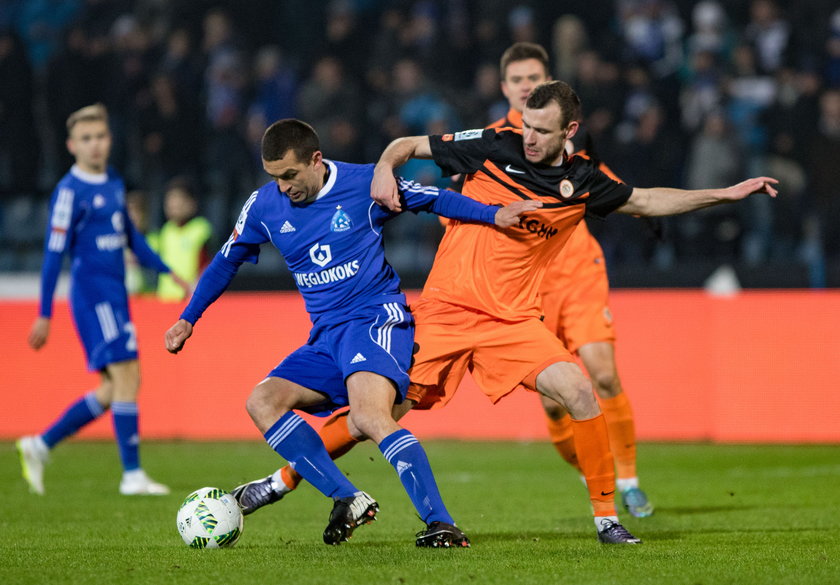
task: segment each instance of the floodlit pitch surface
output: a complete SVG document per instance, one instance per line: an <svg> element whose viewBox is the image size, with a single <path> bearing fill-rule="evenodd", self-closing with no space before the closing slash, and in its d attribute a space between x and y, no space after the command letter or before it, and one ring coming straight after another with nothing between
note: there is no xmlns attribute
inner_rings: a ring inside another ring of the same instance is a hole
<svg viewBox="0 0 840 585"><path fill-rule="evenodd" d="M0 443L0 477L6 501L0 520L0 582L7 584L251 584L256 583L368 585L389 584L624 584L819 584L840 582L840 497L840 445L778 446L685 444L643 444L638 447L642 485L656 506L654 517L638 520L622 514L624 524L645 542L639 546L598 544L583 485L547 443L429 442L426 447L447 505L474 545L468 550L427 550L414 547L414 533L422 527L393 470L370 443L361 445L339 462L356 486L371 493L382 506L377 523L359 528L350 542L332 548L320 540L332 504L307 484L274 505L245 518L244 533L235 548L226 550L191 550L183 544L174 524L181 499L198 487L212 485L226 488L268 474L281 460L263 443L146 442L141 456L151 476L172 486L170 497L122 497L117 494L119 475L116 449L112 443L71 441L58 447L46 472L46 497L30 495L20 475L13 442Z"/></svg>

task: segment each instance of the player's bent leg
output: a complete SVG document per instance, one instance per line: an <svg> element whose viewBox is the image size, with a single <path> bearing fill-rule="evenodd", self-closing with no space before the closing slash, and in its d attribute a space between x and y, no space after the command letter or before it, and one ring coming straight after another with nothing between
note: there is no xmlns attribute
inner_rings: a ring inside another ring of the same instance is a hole
<svg viewBox="0 0 840 585"><path fill-rule="evenodd" d="M439 527L443 525L454 527L456 523L444 505L425 451L413 434L399 426L392 417L392 408L397 390L388 378L369 372L361 371L353 374L346 379L350 404L350 423L376 442L384 456L395 469L420 518L427 526L426 531L440 532L438 539L446 539ZM417 546L425 546L418 537Z"/></svg>
<svg viewBox="0 0 840 585"><path fill-rule="evenodd" d="M296 489L303 479L289 464L267 477L258 479L238 486L231 491L244 513L248 515L263 507L281 500L286 494ZM351 430L348 417L349 411L345 410L331 416L318 432L330 457L334 460L342 456L366 438L354 425ZM416 404L408 398L401 403L393 406L392 413L393 420L399 420Z"/></svg>
<svg viewBox="0 0 840 585"><path fill-rule="evenodd" d="M334 507L323 535L324 543L335 545L348 539L356 527L374 520L378 509L378 504L367 494L357 489L336 466L329 456L322 441L312 427L292 410L296 408L305 408L323 404L327 399L326 395L282 378L270 376L255 387L247 401L247 410L257 426L263 432L266 442L320 492L334 500ZM268 424L274 418L274 424Z"/></svg>
<svg viewBox="0 0 840 585"><path fill-rule="evenodd" d="M595 524L602 542L601 532L614 525L620 526L615 508L615 478L614 461L610 449L606 423L595 399L591 385L577 366L569 362L559 362L551 365L537 375L535 384L540 393L550 397L561 403L572 415L575 448L581 468L583 472L593 511Z"/></svg>
<svg viewBox="0 0 840 585"><path fill-rule="evenodd" d="M139 417L137 403L137 398L140 382L139 362L135 359L108 364L103 374L103 387L106 380L110 382L112 389L111 411L116 440L123 468L123 473L118 490L123 495L165 495L169 493L169 487L151 479L141 466L139 451Z"/></svg>
<svg viewBox="0 0 840 585"><path fill-rule="evenodd" d="M654 510L645 493L639 487L636 465L637 460L635 424L632 409L627 395L623 391L615 362L613 342L603 341L585 344L579 348L579 354L593 382L594 388L600 399L602 409L606 418L611 449L615 458L615 462L617 478L616 483L625 508L632 516L640 518L652 515Z"/></svg>
<svg viewBox="0 0 840 585"><path fill-rule="evenodd" d="M546 422L552 444L563 459L582 474L574 445L573 429L570 415L559 403L541 394L540 398L546 417Z"/></svg>

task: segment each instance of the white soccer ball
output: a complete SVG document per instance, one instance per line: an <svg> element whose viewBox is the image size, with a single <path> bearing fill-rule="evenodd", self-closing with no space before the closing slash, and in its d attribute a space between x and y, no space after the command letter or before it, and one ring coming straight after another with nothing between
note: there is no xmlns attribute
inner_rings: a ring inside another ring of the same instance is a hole
<svg viewBox="0 0 840 585"><path fill-rule="evenodd" d="M234 497L223 489L211 487L203 487L191 493L182 503L177 514L177 524L178 530L185 543L192 548L214 548L231 547L239 540L243 526L243 516L240 508Z"/></svg>

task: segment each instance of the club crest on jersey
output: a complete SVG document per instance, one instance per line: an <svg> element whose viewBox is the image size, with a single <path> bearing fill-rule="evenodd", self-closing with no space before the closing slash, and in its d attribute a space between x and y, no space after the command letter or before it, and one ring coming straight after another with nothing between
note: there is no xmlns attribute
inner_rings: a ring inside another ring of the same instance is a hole
<svg viewBox="0 0 840 585"><path fill-rule="evenodd" d="M331 220L330 230L333 232L342 232L350 230L352 227L352 221L349 215L344 211L340 205L338 205L334 214Z"/></svg>
<svg viewBox="0 0 840 585"><path fill-rule="evenodd" d="M559 191L562 197L567 199L571 197L574 193L575 189L573 183L568 179L563 179L559 185Z"/></svg>
<svg viewBox="0 0 840 585"><path fill-rule="evenodd" d="M309 254L312 262L319 266L323 267L332 260L330 245L321 245L318 242L309 249Z"/></svg>
<svg viewBox="0 0 840 585"><path fill-rule="evenodd" d="M104 196L100 194L96 194L93 199L93 206L96 210L97 209L104 207L106 202Z"/></svg>

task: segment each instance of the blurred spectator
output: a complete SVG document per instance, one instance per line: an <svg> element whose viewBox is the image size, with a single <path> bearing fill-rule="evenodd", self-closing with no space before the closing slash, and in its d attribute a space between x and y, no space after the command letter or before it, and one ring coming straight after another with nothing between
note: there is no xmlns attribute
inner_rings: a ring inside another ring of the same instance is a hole
<svg viewBox="0 0 840 585"><path fill-rule="evenodd" d="M160 71L168 75L176 86L178 94L190 107L198 107L199 95L202 91L203 79L203 70L200 56L196 51L193 39L186 28L176 28L166 38L164 50L159 62Z"/></svg>
<svg viewBox="0 0 840 585"><path fill-rule="evenodd" d="M714 0L705 0L696 4L692 9L692 21L693 31L688 37L686 43L687 51L690 56L700 52L710 53L716 59L727 59L735 42L734 37L729 27L726 14L720 3Z"/></svg>
<svg viewBox="0 0 840 585"><path fill-rule="evenodd" d="M750 7L750 20L746 27L744 36L746 40L755 49L757 67L760 72L772 74L784 64L791 39L790 24L782 18L777 3L773 0L752 0Z"/></svg>
<svg viewBox="0 0 840 585"><path fill-rule="evenodd" d="M718 66L715 53L709 50L698 49L690 56L690 63L684 79L680 98L682 125L686 131L693 133L697 131L707 116L721 107L723 99L721 88L722 73Z"/></svg>
<svg viewBox="0 0 840 585"><path fill-rule="evenodd" d="M359 146L360 137L358 128L348 122L359 118L363 109L359 87L354 80L346 76L341 61L330 55L318 60L313 68L311 77L302 84L299 93L297 107L300 117L312 125L320 135L322 148L337 159L352 162L366 162L361 159L362 153Z"/></svg>
<svg viewBox="0 0 840 585"><path fill-rule="evenodd" d="M663 78L676 72L682 61L682 38L684 31L684 24L674 3L668 0L617 0L619 15L619 23L626 47L626 60L645 63L655 78Z"/></svg>
<svg viewBox="0 0 840 585"><path fill-rule="evenodd" d="M836 88L840 87L840 8L838 8L831 14L829 26L829 34L825 44L826 61L825 68L825 74L826 84L830 87Z"/></svg>
<svg viewBox="0 0 840 585"><path fill-rule="evenodd" d="M208 246L213 230L207 219L198 215L198 203L194 188L188 179L181 177L172 180L167 187L164 199L164 213L166 221L159 231L148 235L149 244L172 270L177 275L192 286L196 283L201 272L210 261ZM167 273L158 276L157 297L165 301L182 301L187 294Z"/></svg>
<svg viewBox="0 0 840 585"><path fill-rule="evenodd" d="M762 121L765 112L774 101L778 89L774 78L762 73L757 67L754 50L750 45L741 44L733 52L732 70L726 86L728 96L727 107L728 122L734 127L742 148L747 155L746 164L746 172L760 176L766 174L767 130ZM766 259L772 239L773 209L770 200L755 198L739 208L744 218L746 232L743 242L742 258L749 264L754 265Z"/></svg>
<svg viewBox="0 0 840 585"><path fill-rule="evenodd" d="M81 0L27 0L18 4L16 19L14 25L26 48L32 66L37 75L41 75L60 48L61 33L80 11Z"/></svg>
<svg viewBox="0 0 840 585"><path fill-rule="evenodd" d="M820 97L820 117L817 127L808 147L809 161L810 188L808 194L810 200L809 209L818 225L826 256L834 261L840 258L840 230L837 226L837 220L840 216L840 140L840 89L829 89Z"/></svg>
<svg viewBox="0 0 840 585"><path fill-rule="evenodd" d="M551 49L552 56L551 60L554 64L554 78L564 81L575 87L577 86L578 59L582 52L588 48L588 36L583 22L575 15L565 15L556 20L553 27Z"/></svg>
<svg viewBox="0 0 840 585"><path fill-rule="evenodd" d="M200 176L200 149L197 147L203 143L199 113L194 108L190 108L178 92L172 78L166 74L158 74L152 79L147 99L138 112L138 128L141 145L141 164L143 181L146 189L155 190L162 189L166 182L178 175L186 175L197 181Z"/></svg>
<svg viewBox="0 0 840 585"><path fill-rule="evenodd" d="M691 142L686 162L686 178L685 185L687 189L720 188L735 184L744 174L743 156L738 142L721 111L713 110L708 113L702 123L701 130ZM738 258L738 246L743 229L734 209L718 206L680 217L674 220L678 251L681 257L700 259L714 258L733 263Z"/></svg>
<svg viewBox="0 0 840 585"><path fill-rule="evenodd" d="M37 189L37 183L40 147L35 125L33 107L35 100L35 90L32 70L17 36L8 31L0 31L0 202L6 195L15 194L33 195Z"/></svg>

